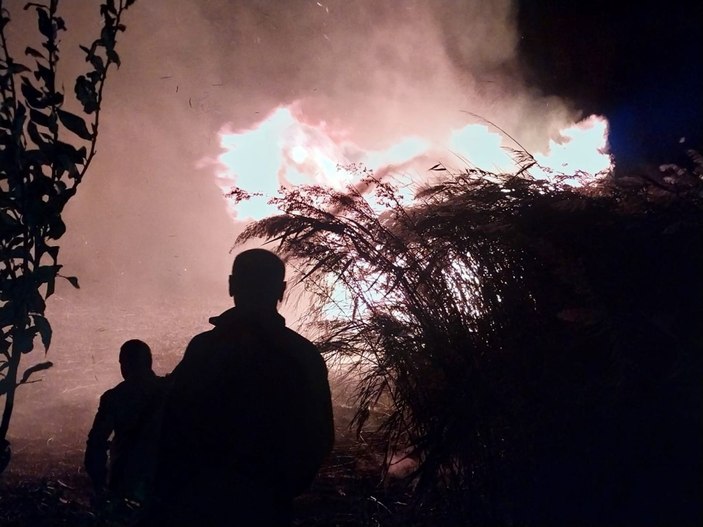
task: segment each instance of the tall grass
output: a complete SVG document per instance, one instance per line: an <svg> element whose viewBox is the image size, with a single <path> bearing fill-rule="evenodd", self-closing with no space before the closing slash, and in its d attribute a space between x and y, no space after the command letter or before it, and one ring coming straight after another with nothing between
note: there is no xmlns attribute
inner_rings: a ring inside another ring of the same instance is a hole
<svg viewBox="0 0 703 527"><path fill-rule="evenodd" d="M358 375L356 427L361 431L376 408L385 404L380 426L390 460L399 451L419 461L417 470L406 479L414 488L418 506L460 524L656 523L700 518L701 456L701 354L703 346L703 203L700 173L670 173L661 185L634 178L607 181L579 189L526 177L471 171L447 175L419 191L412 205L404 205L395 186L366 177L366 195L353 188L340 192L313 186L285 190L277 203L283 214L250 225L238 241L260 236L280 243L280 251L298 265L301 278L318 299L318 317L324 330L320 345L331 360L344 360Z"/></svg>

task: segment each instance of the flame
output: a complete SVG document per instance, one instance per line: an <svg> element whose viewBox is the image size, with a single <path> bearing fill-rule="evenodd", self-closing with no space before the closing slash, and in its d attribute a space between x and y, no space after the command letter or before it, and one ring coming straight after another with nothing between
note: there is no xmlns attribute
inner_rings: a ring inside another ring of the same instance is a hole
<svg viewBox="0 0 703 527"><path fill-rule="evenodd" d="M341 190L358 182L362 174L343 167L363 165L381 180L389 175L408 178L417 184L427 177L427 169L450 153L458 165L454 170L473 167L490 172L507 173L520 168L509 150L519 148L511 139L483 124L469 124L458 130L451 130L445 138L400 137L385 149L367 151L346 138L344 130L333 130L324 122L309 124L299 103L278 107L251 128L242 130L223 129L218 133L222 152L217 159L217 174L220 187L229 194L234 186L253 198L241 201L227 200L234 219L259 219L278 212L267 200L276 195L279 188L303 184L315 184ZM558 139L550 140L546 153L537 152L532 156L538 164L530 169L530 175L539 178L560 178L570 184L579 185L595 180L612 168L611 159L607 152L608 123L604 117L591 116L561 130Z"/></svg>
<svg viewBox="0 0 703 527"><path fill-rule="evenodd" d="M536 153L534 157L542 169L536 176L549 177L551 172L579 176L567 178L566 182L573 185L577 185L596 180L604 174L612 170L612 159L607 153L608 121L603 117L593 115L562 130L558 141L550 140L547 154Z"/></svg>

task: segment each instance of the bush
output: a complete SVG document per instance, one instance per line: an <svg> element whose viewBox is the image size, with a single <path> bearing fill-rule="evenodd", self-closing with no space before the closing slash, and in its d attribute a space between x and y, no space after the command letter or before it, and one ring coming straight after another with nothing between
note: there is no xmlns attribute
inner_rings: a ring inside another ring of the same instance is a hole
<svg viewBox="0 0 703 527"><path fill-rule="evenodd" d="M466 524L684 524L700 519L701 461L701 350L703 338L699 316L703 311L703 221L699 174L671 174L657 183L633 178L609 179L581 189L518 175L499 175L473 170L449 176L419 191L412 205L403 205L397 188L367 175L360 187L374 190L365 194L352 187L344 193L312 186L286 190L276 201L283 214L251 224L237 241L261 236L278 241L281 252L297 263L301 279L318 300L316 307L323 333L321 347L331 360L343 360L357 378L357 431L380 409L388 461L404 454L420 462L406 481L415 487L416 506L434 510L446 520Z"/></svg>

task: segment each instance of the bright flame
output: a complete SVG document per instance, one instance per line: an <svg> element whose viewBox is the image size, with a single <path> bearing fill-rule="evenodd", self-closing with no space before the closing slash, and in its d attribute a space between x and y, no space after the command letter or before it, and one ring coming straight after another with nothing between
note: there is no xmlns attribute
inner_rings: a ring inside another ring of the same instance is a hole
<svg viewBox="0 0 703 527"><path fill-rule="evenodd" d="M468 167L490 172L509 173L520 168L508 149L517 147L514 142L483 124L469 124L458 130L450 131L445 139L434 140L411 136L398 138L391 146L381 150L364 150L329 128L326 123L308 124L298 104L276 108L253 128L242 130L222 129L219 135L223 151L218 158L218 177L222 189L228 194L234 186L257 196L245 201L228 200L233 217L240 219L259 219L278 212L267 200L277 195L278 189L303 184L316 184L340 190L358 182L361 174L343 169L353 164L364 166L381 180L389 175L408 178L419 184L427 175L427 169L449 153L453 155L459 171ZM611 158L606 154L608 122L602 117L592 116L562 130L558 140L550 140L547 152L533 154L538 165L530 169L530 174L538 178L551 178L576 175L565 180L570 184L579 185L597 178L611 169Z"/></svg>
<svg viewBox="0 0 703 527"><path fill-rule="evenodd" d="M504 139L499 133L490 131L485 125L470 124L461 129L451 132L449 142L449 148L465 165L488 171L501 173L510 171L516 165L504 148Z"/></svg>
<svg viewBox="0 0 703 527"><path fill-rule="evenodd" d="M304 163L308 157L308 153L305 148L299 145L295 145L290 151L291 157L295 163L300 164Z"/></svg>
<svg viewBox="0 0 703 527"><path fill-rule="evenodd" d="M593 115L577 123L562 130L560 134L560 141L549 140L548 154L535 153L534 157L541 167L548 169L542 173L547 174L549 170L568 175L580 174L582 179L570 177L566 181L574 185L593 180L612 169L612 160L607 153L608 122L605 118Z"/></svg>

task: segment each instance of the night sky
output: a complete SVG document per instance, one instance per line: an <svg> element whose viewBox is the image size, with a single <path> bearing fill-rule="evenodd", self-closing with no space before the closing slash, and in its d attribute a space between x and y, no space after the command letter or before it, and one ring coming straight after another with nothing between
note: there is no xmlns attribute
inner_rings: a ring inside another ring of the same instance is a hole
<svg viewBox="0 0 703 527"><path fill-rule="evenodd" d="M701 47L703 20L703 3L690 1L663 2L652 0L636 2L612 2L601 0L581 2L557 2L545 0L519 2L520 53L528 81L537 85L546 92L567 98L587 113L605 114L611 122L611 146L619 162L634 165L647 161L662 163L680 160L685 148L700 148L703 144L703 54Z"/></svg>

